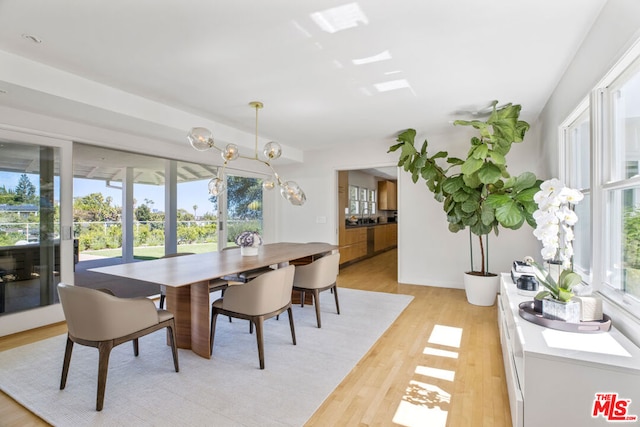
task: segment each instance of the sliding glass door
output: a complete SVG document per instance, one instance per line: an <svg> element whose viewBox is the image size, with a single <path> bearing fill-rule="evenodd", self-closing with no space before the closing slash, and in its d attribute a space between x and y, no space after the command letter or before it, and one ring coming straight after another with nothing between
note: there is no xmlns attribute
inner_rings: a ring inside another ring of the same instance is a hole
<svg viewBox="0 0 640 427"><path fill-rule="evenodd" d="M60 248L60 169L59 150L55 147L20 143L0 140L0 315L53 304L57 301L56 285L60 280L61 253Z"/></svg>

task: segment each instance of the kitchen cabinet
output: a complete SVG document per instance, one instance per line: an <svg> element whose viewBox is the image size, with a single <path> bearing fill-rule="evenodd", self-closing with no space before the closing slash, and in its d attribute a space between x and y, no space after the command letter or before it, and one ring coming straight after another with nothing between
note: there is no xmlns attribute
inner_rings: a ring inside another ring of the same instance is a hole
<svg viewBox="0 0 640 427"><path fill-rule="evenodd" d="M341 255L340 264L363 257L367 255L367 227L356 227L358 228L345 229L344 235L344 239L341 239L339 250Z"/></svg>
<svg viewBox="0 0 640 427"><path fill-rule="evenodd" d="M374 226L374 252L384 251L393 247L397 246L397 224L385 224L381 225Z"/></svg>
<svg viewBox="0 0 640 427"><path fill-rule="evenodd" d="M502 274L498 304L498 324L513 427L556 426L601 426L610 425L603 410L593 416L596 399L603 409L607 403L606 396L610 398L616 397L618 402L630 399L629 415L640 416L640 386L640 349L613 327L607 333L574 333L550 329L527 321L519 316L519 304L533 298L519 295L509 274ZM598 394L603 396L601 401Z"/></svg>
<svg viewBox="0 0 640 427"><path fill-rule="evenodd" d="M378 210L397 210L397 198L396 181L378 181Z"/></svg>

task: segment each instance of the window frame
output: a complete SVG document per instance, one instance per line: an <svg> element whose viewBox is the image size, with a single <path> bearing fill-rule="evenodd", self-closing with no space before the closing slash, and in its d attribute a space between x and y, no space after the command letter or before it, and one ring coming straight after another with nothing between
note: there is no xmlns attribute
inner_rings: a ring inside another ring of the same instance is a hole
<svg viewBox="0 0 640 427"><path fill-rule="evenodd" d="M559 142L558 152L561 179L565 180L570 176L568 163L569 158L566 152L566 127L580 116L586 104L590 111L591 166L590 171L591 201L590 205L591 221L591 274L586 281L592 285L593 291L603 298L605 311L614 317L618 327L631 337L640 343L640 335L637 331L640 321L640 299L627 294L621 289L616 289L608 284L606 279L608 264L608 250L598 250L594 248L606 248L610 240L609 226L607 222L609 205L608 198L612 192L628 188L640 188L640 176L619 180L611 180L612 160L609 154L613 142L614 131L611 113L611 89L621 85L628 77L640 72L640 38L639 38L591 91L588 97L584 99L559 127Z"/></svg>

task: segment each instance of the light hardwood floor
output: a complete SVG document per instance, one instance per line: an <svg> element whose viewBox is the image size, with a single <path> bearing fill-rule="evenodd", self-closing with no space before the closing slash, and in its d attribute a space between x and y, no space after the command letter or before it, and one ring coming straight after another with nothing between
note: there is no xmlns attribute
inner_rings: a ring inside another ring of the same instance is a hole
<svg viewBox="0 0 640 427"><path fill-rule="evenodd" d="M508 399L498 333L496 307L478 307L467 304L463 290L397 284L396 263L397 251L393 250L342 269L338 278L338 287L413 295L414 299L407 308L307 422L306 427L317 426L446 426L511 426ZM0 426L41 426L46 424L4 394L0 394ZM36 330L0 338L0 351L67 332L64 323ZM446 330L445 338L454 337L456 333L461 333L460 343L439 343L433 331Z"/></svg>

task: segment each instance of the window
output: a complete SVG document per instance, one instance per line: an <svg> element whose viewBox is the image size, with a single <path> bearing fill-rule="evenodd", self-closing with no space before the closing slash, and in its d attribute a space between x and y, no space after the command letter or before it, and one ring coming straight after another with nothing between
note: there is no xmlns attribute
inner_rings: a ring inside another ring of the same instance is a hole
<svg viewBox="0 0 640 427"><path fill-rule="evenodd" d="M589 97L566 119L561 128L561 177L569 187L581 189L586 198L575 207L579 220L575 228L574 269L612 304L614 311L625 312L640 321L640 40L638 40L594 89Z"/></svg>
<svg viewBox="0 0 640 427"><path fill-rule="evenodd" d="M349 188L349 215L365 215L367 216L376 214L376 190L350 185Z"/></svg>
<svg viewBox="0 0 640 427"><path fill-rule="evenodd" d="M579 220L574 227L575 239L573 264L576 271L580 273L586 283L591 283L592 272L591 267L591 216L590 212L591 200L591 190L590 186L591 174L591 153L590 144L591 140L590 127L590 112L588 100L585 100L567 120L567 125L563 126L563 152L565 161L563 179L569 187L579 189L585 196L583 200L575 206L575 211L578 216Z"/></svg>
<svg viewBox="0 0 640 427"><path fill-rule="evenodd" d="M0 314L11 313L57 303L56 285L60 282L61 262L70 260L61 259L60 222L60 150L55 147L36 145L0 140Z"/></svg>
<svg viewBox="0 0 640 427"><path fill-rule="evenodd" d="M357 186L349 185L349 214L354 215L360 214L360 206L358 201L359 199L359 190Z"/></svg>
<svg viewBox="0 0 640 427"><path fill-rule="evenodd" d="M603 139L602 157L604 174L603 178L602 197L605 204L604 221L605 229L601 232L608 233L608 238L603 239L606 246L604 265L604 285L623 294L626 302L640 308L640 178L639 173L640 151L640 58L610 83L603 91L603 124L608 131ZM607 150L603 144L608 140Z"/></svg>

